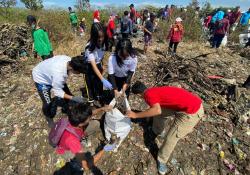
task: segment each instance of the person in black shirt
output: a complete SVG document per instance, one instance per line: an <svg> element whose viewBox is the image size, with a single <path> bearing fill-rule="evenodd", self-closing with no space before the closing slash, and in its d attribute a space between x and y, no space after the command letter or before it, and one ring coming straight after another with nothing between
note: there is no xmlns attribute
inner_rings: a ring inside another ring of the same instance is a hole
<svg viewBox="0 0 250 175"><path fill-rule="evenodd" d="M144 50L144 54L146 54L148 47L152 40L152 34L154 30L154 26L155 14L151 13L150 16L150 20L146 21L144 28L144 43L145 41Z"/></svg>

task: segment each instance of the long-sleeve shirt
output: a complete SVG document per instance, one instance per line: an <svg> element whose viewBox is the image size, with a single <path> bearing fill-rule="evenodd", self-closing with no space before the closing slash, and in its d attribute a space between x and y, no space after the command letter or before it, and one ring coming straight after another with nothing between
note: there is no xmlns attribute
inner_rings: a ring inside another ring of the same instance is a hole
<svg viewBox="0 0 250 175"><path fill-rule="evenodd" d="M67 64L70 60L71 62L71 58L65 55L57 55L59 56L55 56L52 58L48 59L41 62L34 68L33 69L32 73L33 79L36 83L41 84L48 85L52 86L52 92L53 90L55 96L63 98L65 93L63 90L64 85L66 82L68 76L67 71Z"/></svg>

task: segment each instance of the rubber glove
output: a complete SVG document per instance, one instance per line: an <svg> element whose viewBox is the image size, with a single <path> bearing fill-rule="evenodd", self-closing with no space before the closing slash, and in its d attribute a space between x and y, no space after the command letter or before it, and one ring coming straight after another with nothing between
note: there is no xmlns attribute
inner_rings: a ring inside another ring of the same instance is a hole
<svg viewBox="0 0 250 175"><path fill-rule="evenodd" d="M110 90L114 89L113 88L111 83L107 80L103 78L102 80L101 80L105 88L106 88Z"/></svg>
<svg viewBox="0 0 250 175"><path fill-rule="evenodd" d="M86 101L86 99L81 96L73 96L71 100L78 103L85 103Z"/></svg>
<svg viewBox="0 0 250 175"><path fill-rule="evenodd" d="M116 148L116 144L109 144L105 145L103 149L105 152L109 152L114 150Z"/></svg>

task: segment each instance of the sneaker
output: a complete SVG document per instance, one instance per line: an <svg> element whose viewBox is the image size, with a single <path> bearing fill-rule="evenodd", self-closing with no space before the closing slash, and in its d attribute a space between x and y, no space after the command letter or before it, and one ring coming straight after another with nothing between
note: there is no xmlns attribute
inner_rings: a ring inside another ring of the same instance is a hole
<svg viewBox="0 0 250 175"><path fill-rule="evenodd" d="M166 164L162 163L158 161L158 173L162 175L164 175L168 172L168 168L167 168Z"/></svg>

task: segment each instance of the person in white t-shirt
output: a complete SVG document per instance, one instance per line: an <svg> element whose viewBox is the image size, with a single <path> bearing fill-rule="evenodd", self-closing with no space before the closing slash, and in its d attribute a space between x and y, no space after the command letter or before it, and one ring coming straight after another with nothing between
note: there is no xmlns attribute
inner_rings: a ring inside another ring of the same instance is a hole
<svg viewBox="0 0 250 175"><path fill-rule="evenodd" d="M100 103L101 101L101 97L103 93L103 86L107 89L112 89L112 84L107 80L103 77L103 73L102 60L103 60L105 51L107 47L105 47L105 31L103 26L99 23L94 23L91 28L90 40L85 49L85 62L87 62L88 67L87 76L85 77L87 85L88 90L89 102L91 103L95 102Z"/></svg>
<svg viewBox="0 0 250 175"><path fill-rule="evenodd" d="M70 91L66 83L68 77L71 73L75 74L86 73L86 66L85 66L81 56L78 56L71 59L71 58L65 55L58 55L43 61L33 68L32 72L32 76L39 95L43 103L42 109L44 114L45 115L49 125L51 128L53 125L53 118L56 114L57 106L61 106L65 110L67 110L68 105L66 104L70 101L78 102L83 104L84 100L81 96L73 96ZM55 97L51 99L51 89L55 96Z"/></svg>
<svg viewBox="0 0 250 175"><path fill-rule="evenodd" d="M126 93L127 96L129 96L130 88L130 83L136 69L137 65L137 58L131 42L129 39L123 39L118 42L118 43L116 47L115 53L110 56L108 64L108 69L109 79L113 87L115 97L119 97L121 95ZM119 92L122 91L122 93Z"/></svg>

